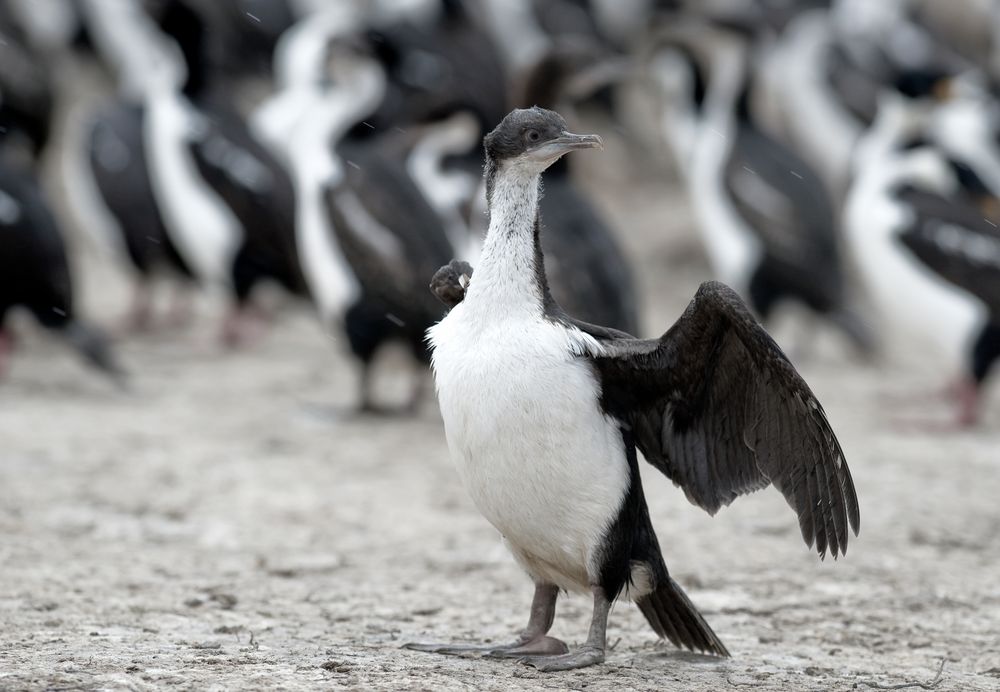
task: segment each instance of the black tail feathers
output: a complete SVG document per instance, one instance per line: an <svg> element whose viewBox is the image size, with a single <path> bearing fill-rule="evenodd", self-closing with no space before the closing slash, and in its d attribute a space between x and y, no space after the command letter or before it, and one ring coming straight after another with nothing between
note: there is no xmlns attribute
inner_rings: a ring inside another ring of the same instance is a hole
<svg viewBox="0 0 1000 692"><path fill-rule="evenodd" d="M730 656L729 652L678 584L670 576L653 592L640 598L636 602L641 611L657 634L679 647L725 657Z"/></svg>

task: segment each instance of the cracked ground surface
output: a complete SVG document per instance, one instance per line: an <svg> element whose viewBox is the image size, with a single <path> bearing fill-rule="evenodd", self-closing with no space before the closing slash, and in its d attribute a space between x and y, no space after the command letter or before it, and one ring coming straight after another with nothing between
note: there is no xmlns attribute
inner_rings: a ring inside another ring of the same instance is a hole
<svg viewBox="0 0 1000 692"><path fill-rule="evenodd" d="M743 498L713 519L694 507L653 468L644 468L644 484L667 563L734 655L723 661L676 651L656 639L634 606L620 602L611 614L607 663L586 670L544 675L512 662L438 657L399 649L410 640L507 639L525 621L532 588L470 503L453 472L433 399L415 419L390 421L353 416L355 376L338 340L322 333L305 311L285 310L264 340L241 353L223 353L216 343L218 303L204 300L192 327L126 340L122 354L134 374L132 390L122 394L84 370L59 346L28 329L0 396L0 689L350 689L506 690L511 689L860 690L919 683L941 690L1000 689L1000 457L1000 404L993 398L984 431L944 435L896 419L945 416L946 410L926 394L945 377L932 363L904 368L895 357L860 366L835 336L818 329L802 358L794 355L804 336L791 319L776 325L838 431L857 482L863 529L843 560L822 562L802 544L792 512L774 490ZM658 332L675 318L707 271L676 190L633 171L628 188L593 159L586 164L593 189L619 190L601 202L625 230L626 247L638 263L648 333ZM87 254L85 294L92 313L110 320L125 304L124 282L100 260ZM590 601L572 595L561 600L553 633L573 644L585 639ZM383 395L398 396L410 371L391 356L383 366ZM644 216L633 210L656 199Z"/></svg>

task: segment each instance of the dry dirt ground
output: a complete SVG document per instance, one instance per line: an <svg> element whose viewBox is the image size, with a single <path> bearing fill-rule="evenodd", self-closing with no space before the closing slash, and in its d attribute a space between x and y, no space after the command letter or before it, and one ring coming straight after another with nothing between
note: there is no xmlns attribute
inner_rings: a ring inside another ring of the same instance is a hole
<svg viewBox="0 0 1000 692"><path fill-rule="evenodd" d="M926 395L945 375L912 349L906 369L896 356L863 366L835 336L788 319L777 327L825 406L847 452L862 505L862 532L844 560L822 562L802 544L793 515L775 490L742 499L713 519L694 507L652 467L644 470L646 490L668 564L734 654L728 661L692 655L658 642L634 606L621 602L612 613L607 663L577 672L541 674L516 663L440 657L399 649L406 640L505 640L525 621L531 587L470 503L453 472L434 400L414 419L384 420L353 416L355 376L338 340L323 333L304 309L286 309L263 341L240 353L226 353L217 345L218 301L202 301L193 326L122 341L123 357L134 374L131 391L121 393L83 368L61 347L28 328L8 379L0 383L0 689L506 689L865 690L917 685L940 690L1000 690L1000 457L1000 406L995 399L983 431L947 435L901 423L900 417L942 417L946 411ZM585 162L591 187L623 230L624 241L640 272L648 333L659 332L676 316L707 271L680 196L621 141ZM90 312L109 324L124 309L125 283L107 263L89 255L80 268ZM561 601L554 634L577 644L586 637L589 600L572 595ZM408 375L405 363L389 358L383 371L383 394L398 397Z"/></svg>

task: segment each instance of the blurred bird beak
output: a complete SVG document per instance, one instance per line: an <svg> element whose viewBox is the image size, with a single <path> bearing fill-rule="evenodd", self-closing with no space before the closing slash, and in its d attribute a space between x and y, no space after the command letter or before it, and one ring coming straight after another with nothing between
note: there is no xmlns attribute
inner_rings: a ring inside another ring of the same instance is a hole
<svg viewBox="0 0 1000 692"><path fill-rule="evenodd" d="M560 136L542 144L528 152L529 157L537 161L552 162L563 155L575 150L596 148L603 149L603 141L597 134L587 134L583 135L563 132Z"/></svg>

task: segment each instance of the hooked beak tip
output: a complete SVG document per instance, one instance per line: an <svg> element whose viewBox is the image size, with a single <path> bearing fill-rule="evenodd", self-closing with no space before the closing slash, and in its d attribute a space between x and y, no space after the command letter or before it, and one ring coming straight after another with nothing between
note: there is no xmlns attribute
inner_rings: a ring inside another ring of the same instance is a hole
<svg viewBox="0 0 1000 692"><path fill-rule="evenodd" d="M604 146L602 138L596 134L585 134L581 135L566 132L554 142L567 150L584 149L589 149L594 148L603 150Z"/></svg>

